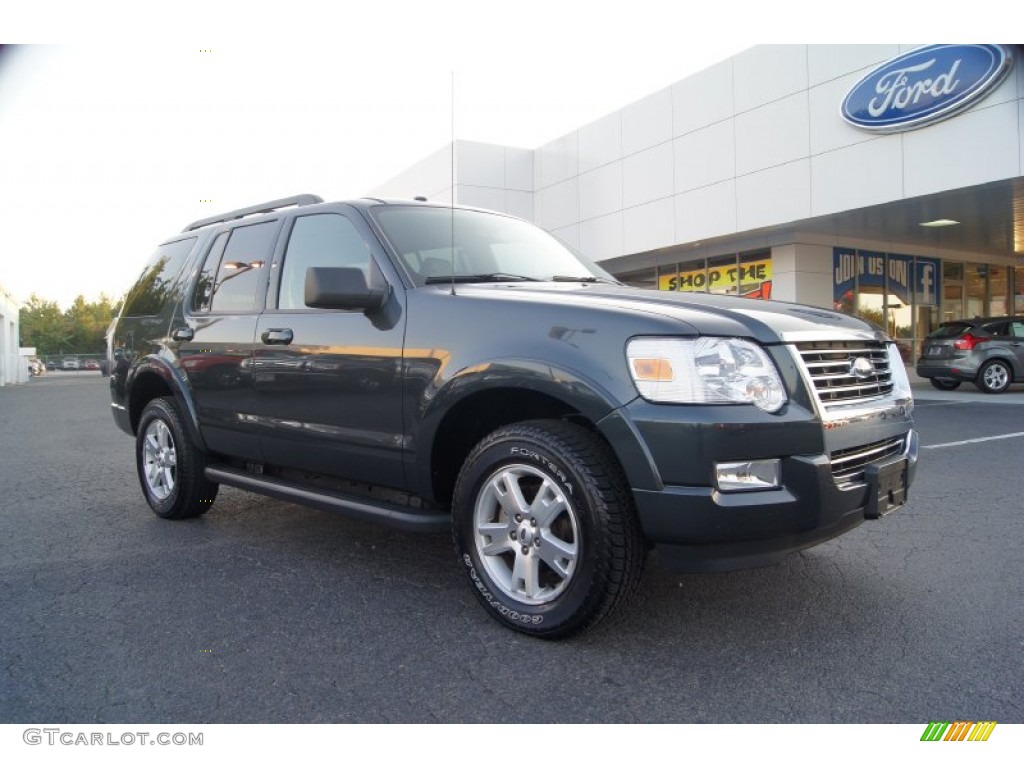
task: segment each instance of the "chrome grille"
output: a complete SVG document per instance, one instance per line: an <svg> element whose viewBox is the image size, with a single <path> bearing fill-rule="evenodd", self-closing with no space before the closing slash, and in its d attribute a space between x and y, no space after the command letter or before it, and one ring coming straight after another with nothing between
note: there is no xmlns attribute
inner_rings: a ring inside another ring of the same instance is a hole
<svg viewBox="0 0 1024 768"><path fill-rule="evenodd" d="M807 370L812 385L823 405L854 403L890 394L894 390L886 345L876 341L825 341L821 342L800 342L795 345ZM855 376L852 370L854 362L859 358L865 358L871 362L873 370L866 375Z"/></svg>
<svg viewBox="0 0 1024 768"><path fill-rule="evenodd" d="M837 484L843 484L859 482L864 479L865 469L868 465L886 458L901 455L904 451L904 437L896 437L859 446L835 451L830 454L831 470L833 477Z"/></svg>

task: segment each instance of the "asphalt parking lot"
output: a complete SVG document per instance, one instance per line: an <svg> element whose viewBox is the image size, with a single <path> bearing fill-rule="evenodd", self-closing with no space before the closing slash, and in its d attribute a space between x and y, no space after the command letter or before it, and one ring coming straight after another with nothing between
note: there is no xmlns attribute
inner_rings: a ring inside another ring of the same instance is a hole
<svg viewBox="0 0 1024 768"><path fill-rule="evenodd" d="M618 620L570 642L550 643L516 635L488 620L470 593L448 537L401 533L225 488L210 513L197 521L161 521L149 511L136 485L132 440L115 428L108 409L107 380L95 375L54 375L0 391L0 723L472 722L927 722L934 720L1024 721L1024 568L1020 476L1024 461L1024 395L976 398L970 392L932 393L918 385L922 460L910 501L901 511L767 569L718 575L677 575L650 561L639 602Z"/></svg>

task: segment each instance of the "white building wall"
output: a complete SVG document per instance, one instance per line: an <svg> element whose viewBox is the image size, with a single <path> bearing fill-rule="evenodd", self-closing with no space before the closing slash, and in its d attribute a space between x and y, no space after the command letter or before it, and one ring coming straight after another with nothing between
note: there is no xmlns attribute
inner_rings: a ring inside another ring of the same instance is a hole
<svg viewBox="0 0 1024 768"><path fill-rule="evenodd" d="M839 104L850 87L881 62L916 45L903 45L788 45L755 47L540 147L535 152L535 221L547 228L567 232L579 227L579 249L599 260L615 254L621 228L620 255L790 223L816 216L1019 176L1024 172L1024 69L1021 63L1000 87L961 116L914 131L880 137L854 129L839 118ZM671 218L658 222L655 216L672 211Z"/></svg>
<svg viewBox="0 0 1024 768"><path fill-rule="evenodd" d="M532 150L459 140L455 144L454 155L450 144L440 149L398 176L375 188L369 194L376 197L406 199L422 196L433 202L453 203L453 181L454 177L454 203L500 211L531 220L535 219L534 198L534 154Z"/></svg>
<svg viewBox="0 0 1024 768"><path fill-rule="evenodd" d="M16 383L25 380L27 376L19 376L20 360L18 353L20 341L19 316L20 303L0 284L0 386Z"/></svg>

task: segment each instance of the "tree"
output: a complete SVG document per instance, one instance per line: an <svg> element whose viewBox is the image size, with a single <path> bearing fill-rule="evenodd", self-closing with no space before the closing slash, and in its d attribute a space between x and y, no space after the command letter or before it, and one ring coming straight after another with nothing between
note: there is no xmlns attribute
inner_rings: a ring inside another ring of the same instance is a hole
<svg viewBox="0 0 1024 768"><path fill-rule="evenodd" d="M53 355L67 353L94 354L103 352L105 348L105 333L119 308L120 302L114 303L103 293L96 302L88 302L80 294L68 309L62 313L56 302L43 299L34 294L20 311L21 346L35 346L39 355Z"/></svg>

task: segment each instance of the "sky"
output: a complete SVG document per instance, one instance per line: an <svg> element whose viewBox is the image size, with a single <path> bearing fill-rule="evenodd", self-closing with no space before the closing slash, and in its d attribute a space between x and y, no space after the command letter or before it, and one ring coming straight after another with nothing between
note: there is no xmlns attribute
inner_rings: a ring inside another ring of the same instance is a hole
<svg viewBox="0 0 1024 768"><path fill-rule="evenodd" d="M76 295L120 297L159 242L197 218L305 191L333 200L360 197L449 142L452 138L534 148L760 42L821 42L822 27L784 26L786 4L738 3L703 6L647 0L584 3L526 0L512 3L429 0L374 3L176 3L171 6L98 0L88 3L39 3L25 17L0 19L10 44L0 54L0 284L22 301L34 293L67 307ZM880 2L885 24L900 21L898 8ZM804 14L819 14L824 6L808 2Z"/></svg>

